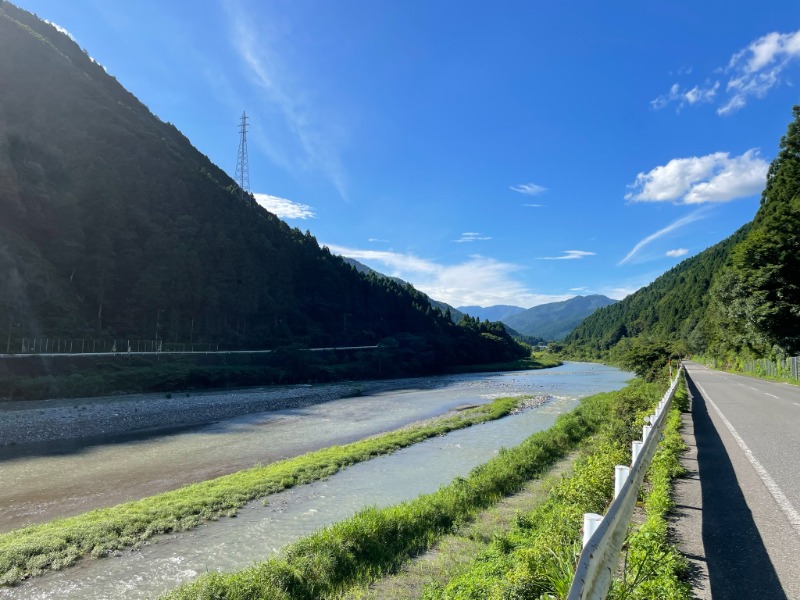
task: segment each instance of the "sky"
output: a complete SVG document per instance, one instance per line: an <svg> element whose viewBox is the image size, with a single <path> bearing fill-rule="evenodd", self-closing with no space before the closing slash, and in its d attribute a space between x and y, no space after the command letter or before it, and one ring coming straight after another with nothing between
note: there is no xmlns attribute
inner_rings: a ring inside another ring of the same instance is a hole
<svg viewBox="0 0 800 600"><path fill-rule="evenodd" d="M109 2L105 0L15 0L66 33L157 116L177 126L201 152L234 177L242 112L248 113L249 188L263 206L336 252L356 259L385 274L401 277L432 297L455 306L509 304L527 307L595 292L621 299L687 258L724 239L755 216L768 168L800 97L800 4L797 0L604 2L551 0L490 2L415 0L225 0Z"/></svg>

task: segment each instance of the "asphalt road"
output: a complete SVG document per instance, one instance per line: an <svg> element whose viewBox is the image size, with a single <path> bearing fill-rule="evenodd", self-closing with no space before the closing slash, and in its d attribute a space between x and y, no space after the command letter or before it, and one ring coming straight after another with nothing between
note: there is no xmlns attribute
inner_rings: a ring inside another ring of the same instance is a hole
<svg viewBox="0 0 800 600"><path fill-rule="evenodd" d="M684 527L683 536L700 538L689 544L707 569L710 594L714 599L738 598L760 598L800 600L800 387L721 372L687 361L686 366L690 391L693 397L692 411L698 480L699 527Z"/></svg>

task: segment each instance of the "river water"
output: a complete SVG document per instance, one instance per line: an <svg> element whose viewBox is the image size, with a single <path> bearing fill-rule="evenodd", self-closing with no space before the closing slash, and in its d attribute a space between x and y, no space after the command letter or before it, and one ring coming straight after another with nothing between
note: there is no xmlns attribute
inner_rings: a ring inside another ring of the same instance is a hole
<svg viewBox="0 0 800 600"><path fill-rule="evenodd" d="M325 525L345 518L367 505L385 506L431 492L491 458L502 447L514 447L534 432L550 427L558 415L571 410L582 396L620 388L631 375L606 366L569 362L561 367L540 371L466 375L438 378L433 389L410 388L363 397L343 399L301 409L251 415L183 433L118 444L101 445L65 455L24 457L2 464L0 508L17 515L33 511L46 495L50 504L58 506L57 491L61 485L71 512L82 506L103 505L119 496L114 487L126 488L125 495L139 496L149 488L148 477L174 484L173 472L189 470L194 480L229 471L232 464L248 466L303 452L311 445L318 447L362 437L445 411L460 404L485 402L500 396L543 394L553 397L547 404L504 419L459 431L351 467L326 480L272 495L267 506L258 500L247 505L235 519L221 519L185 533L161 537L137 551L125 551L119 557L83 560L69 569L35 578L16 588L0 588L0 598L151 598L208 570L241 569L278 551L282 546ZM15 503L8 503L7 469L19 484L32 477L52 491L45 494L30 493L35 500L27 503L18 490Z"/></svg>

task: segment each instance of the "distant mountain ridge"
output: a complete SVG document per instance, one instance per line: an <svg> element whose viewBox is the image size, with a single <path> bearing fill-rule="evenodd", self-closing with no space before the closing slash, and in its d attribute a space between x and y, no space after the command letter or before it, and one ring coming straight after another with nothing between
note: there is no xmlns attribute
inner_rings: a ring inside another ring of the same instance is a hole
<svg viewBox="0 0 800 600"><path fill-rule="evenodd" d="M503 321L509 317L527 310L525 308L512 305L493 305L488 307L474 306L461 306L457 308L462 312L466 313L474 317L491 321Z"/></svg>
<svg viewBox="0 0 800 600"><path fill-rule="evenodd" d="M342 260L354 268L360 273L365 274L373 274L378 277L388 279L404 286L412 286L414 285L397 277L389 276L377 271L353 258L342 256ZM444 315L450 309L452 323L460 323L464 316L463 312L448 304L431 298L426 295L432 307L440 309ZM500 319L489 319L496 321Z"/></svg>
<svg viewBox="0 0 800 600"><path fill-rule="evenodd" d="M588 295L586 296L577 296L566 301L542 304L512 315L502 320L505 324L524 335L543 338L547 340L562 340L584 320L598 309L618 302L603 295Z"/></svg>

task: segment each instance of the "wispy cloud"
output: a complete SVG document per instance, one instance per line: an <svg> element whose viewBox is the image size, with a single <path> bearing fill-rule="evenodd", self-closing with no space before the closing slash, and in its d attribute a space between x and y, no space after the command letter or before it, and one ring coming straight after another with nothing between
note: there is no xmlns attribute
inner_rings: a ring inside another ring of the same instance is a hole
<svg viewBox="0 0 800 600"><path fill-rule="evenodd" d="M523 266L504 262L475 254L466 261L457 264L447 265L413 255L395 252L358 249L328 244L329 249L333 252L365 262L377 270L410 282L417 288L436 300L443 301L455 306L472 305L488 306L499 304L508 304L526 307L569 299L572 295L549 295L536 293L515 279L514 274L524 270Z"/></svg>
<svg viewBox="0 0 800 600"><path fill-rule="evenodd" d="M525 203L521 206L528 207L532 207L536 208L542 207L546 206L542 204L529 203Z"/></svg>
<svg viewBox="0 0 800 600"><path fill-rule="evenodd" d="M369 237L368 242L373 243L389 243L390 241L391 240L376 238L370 238Z"/></svg>
<svg viewBox="0 0 800 600"><path fill-rule="evenodd" d="M585 287L577 287L573 288L570 288L569 291L571 291L578 292L585 291L589 288Z"/></svg>
<svg viewBox="0 0 800 600"><path fill-rule="evenodd" d="M510 186L511 190L525 195L538 196L542 194L547 191L547 188L537 184L533 183L524 183L526 184L521 184Z"/></svg>
<svg viewBox="0 0 800 600"><path fill-rule="evenodd" d="M298 83L297 67L284 65L278 46L290 43L276 31L265 32L257 28L246 12L236 3L226 3L231 20L231 41L239 57L247 68L250 78L260 90L260 98L265 102L264 113L277 112L283 122L286 139L293 141L293 148L282 147L283 154L296 153L293 166L321 171L334 186L342 197L346 198L346 180L345 171L339 156L339 135L335 134L329 119L318 116L317 109L309 100L312 95L303 85ZM285 166L284 160L279 159L278 164Z"/></svg>
<svg viewBox="0 0 800 600"><path fill-rule="evenodd" d="M636 244L633 248L623 259L618 262L620 266L628 263L644 248L649 244L658 239L691 223L704 218L706 209L701 208L671 223L665 227L646 237Z"/></svg>
<svg viewBox="0 0 800 600"><path fill-rule="evenodd" d="M764 98L770 90L782 83L782 75L789 66L800 59L800 30L790 33L771 32L755 40L733 55L726 66L716 70L724 76L713 81L706 79L703 84L690 87L674 83L668 92L651 101L651 107L658 111L670 104L676 104L678 111L685 106L720 101L720 106L716 109L717 114L724 116L732 114L744 107L751 98Z"/></svg>
<svg viewBox="0 0 800 600"><path fill-rule="evenodd" d="M477 232L464 232L459 239L453 240L453 242L460 243L466 243L478 241L487 241L493 238L490 236L483 236Z"/></svg>
<svg viewBox="0 0 800 600"><path fill-rule="evenodd" d="M689 89L682 89L678 83L673 84L668 93L660 96L651 101L651 105L655 110L659 110L673 102L677 103L679 110L687 105L692 105L700 103L709 103L713 101L720 86L720 81L706 82L703 86L697 85Z"/></svg>
<svg viewBox="0 0 800 600"><path fill-rule="evenodd" d="M759 157L757 150L751 149L739 156L730 157L728 152L720 152L700 157L679 158L670 160L666 165L656 167L647 173L639 173L634 183L628 186L631 191L625 195L625 199L634 202L674 202L678 204L699 204L713 202L725 202L759 193L765 185L768 163Z"/></svg>
<svg viewBox="0 0 800 600"><path fill-rule="evenodd" d="M667 257L672 257L674 258L683 256L687 254L688 253L688 249L684 248L680 248L676 249L669 250L665 253Z"/></svg>
<svg viewBox="0 0 800 600"><path fill-rule="evenodd" d="M312 207L286 199L266 194L258 193L253 194L257 203L272 213L281 218L286 219L307 219L316 217Z"/></svg>
<svg viewBox="0 0 800 600"><path fill-rule="evenodd" d="M538 257L539 260L574 260L596 255L596 253L587 251L575 250L566 250L561 256L549 257Z"/></svg>

